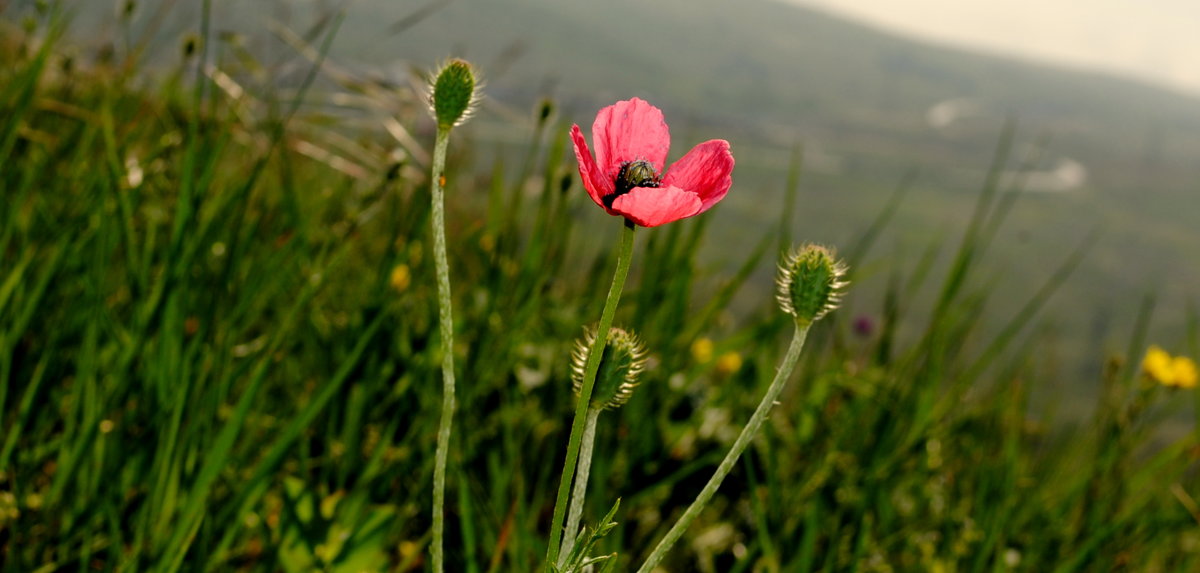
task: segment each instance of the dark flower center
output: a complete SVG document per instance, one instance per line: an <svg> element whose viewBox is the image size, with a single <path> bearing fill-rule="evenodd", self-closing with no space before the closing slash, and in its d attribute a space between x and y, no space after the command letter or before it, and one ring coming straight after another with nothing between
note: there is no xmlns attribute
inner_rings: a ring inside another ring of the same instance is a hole
<svg viewBox="0 0 1200 573"><path fill-rule="evenodd" d="M611 208L616 198L627 193L635 187L645 187L656 188L660 186L660 180L652 164L644 160L637 160L622 163L621 167L615 181L615 191L601 198L607 208Z"/></svg>

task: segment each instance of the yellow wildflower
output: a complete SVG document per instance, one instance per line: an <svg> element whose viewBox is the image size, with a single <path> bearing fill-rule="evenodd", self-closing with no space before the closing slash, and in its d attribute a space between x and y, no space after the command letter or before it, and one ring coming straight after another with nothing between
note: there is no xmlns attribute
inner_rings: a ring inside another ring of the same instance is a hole
<svg viewBox="0 0 1200 573"><path fill-rule="evenodd" d="M1173 385L1174 378L1172 364L1172 360L1171 355L1157 345L1151 345L1147 350L1142 366L1143 372L1158 383L1166 385Z"/></svg>
<svg viewBox="0 0 1200 573"><path fill-rule="evenodd" d="M410 284L411 280L411 275L409 267L404 264L399 264L391 271L389 283L397 292L404 292Z"/></svg>
<svg viewBox="0 0 1200 573"><path fill-rule="evenodd" d="M1198 372L1196 363L1190 358L1182 356L1176 356L1172 362L1172 368L1174 372L1175 380L1176 385L1182 388L1194 388L1200 380L1200 374Z"/></svg>
<svg viewBox="0 0 1200 573"><path fill-rule="evenodd" d="M1200 373L1195 362L1190 358L1183 356L1172 356L1164 350L1156 345L1151 345L1148 349L1142 364L1143 372L1154 381L1165 386L1184 388L1195 388L1200 380Z"/></svg>
<svg viewBox="0 0 1200 573"><path fill-rule="evenodd" d="M731 351L723 354L718 358L715 366L717 371L724 375L729 375L737 372L742 367L742 359L737 352Z"/></svg>
<svg viewBox="0 0 1200 573"><path fill-rule="evenodd" d="M698 363L704 364L712 360L714 349L714 344L712 340L708 338L698 338L691 346L691 352L694 360Z"/></svg>

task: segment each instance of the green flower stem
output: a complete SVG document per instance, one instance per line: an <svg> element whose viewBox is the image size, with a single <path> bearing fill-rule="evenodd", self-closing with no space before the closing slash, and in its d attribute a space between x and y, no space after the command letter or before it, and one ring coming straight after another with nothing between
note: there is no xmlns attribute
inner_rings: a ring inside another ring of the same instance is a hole
<svg viewBox="0 0 1200 573"><path fill-rule="evenodd" d="M808 331L808 327L797 324L794 336L781 366L761 402L727 454L698 496L655 548L642 566L638 569L638 573L649 573L659 564L673 545L683 534L716 492L727 475L733 468L739 457L760 429L794 369L799 357Z"/></svg>
<svg viewBox="0 0 1200 573"><path fill-rule="evenodd" d="M605 347L632 258L635 225L626 218L618 249L617 266L601 317L596 336L585 365L583 384L580 390L556 501L544 570L556 563L562 534L563 521L582 439L583 429L603 351Z"/></svg>
<svg viewBox="0 0 1200 573"><path fill-rule="evenodd" d="M593 453L596 429L598 418L604 408L598 407L593 407L588 409L585 421L580 452L565 530L558 564L560 568L564 565L566 557L570 554L580 527Z"/></svg>
<svg viewBox="0 0 1200 573"><path fill-rule="evenodd" d="M455 381L453 347L453 324L444 217L444 178L446 154L451 128L439 128L436 137L432 173L432 227L438 292L440 335L442 348L443 398L435 458L433 498L433 525L432 556L433 570L437 573L444 571L444 556L443 549L446 470L451 430L455 406Z"/></svg>

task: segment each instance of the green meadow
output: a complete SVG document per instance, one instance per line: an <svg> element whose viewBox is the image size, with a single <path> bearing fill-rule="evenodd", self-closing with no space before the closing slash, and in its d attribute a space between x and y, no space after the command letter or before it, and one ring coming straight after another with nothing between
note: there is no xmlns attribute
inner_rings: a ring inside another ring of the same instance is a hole
<svg viewBox="0 0 1200 573"><path fill-rule="evenodd" d="M328 56L344 21L335 17L277 37L301 58L280 77L235 42L211 41L207 9L154 57L132 32L95 51L73 42L61 11L0 2L0 473L0 572L72 571L431 571L433 486L443 378L431 197L435 132L425 81L387 82L353 71ZM656 570L675 572L931 571L950 572L1200 571L1200 447L1195 390L1142 362L1152 344L1186 359L1200 357L1200 320L1149 290L1113 304L1110 314L1126 316L1108 354L1087 356L1077 334L1042 318L1077 301L1057 297L1101 242L1088 226L1065 223L1060 249L1013 262L1011 218L1051 217L1005 173L1027 160L1012 122L991 129L987 148L965 147L934 179L960 188L965 221L933 242L916 232L911 202L921 197L897 159L867 194L815 194L832 176L807 171L816 154L797 147L773 167L734 181L727 207L636 233L632 266L613 324L637 333L648 357L629 402L599 417L583 522L604 532L590 549L612 571L636 571L704 486L772 381L788 348L793 320L780 310L772 277L783 253L810 240L797 213L845 200L857 216L836 230L850 285L842 306L814 325L792 376L762 429L713 498ZM595 205L583 189L568 133L571 124L589 127L599 106L569 107L553 98L518 97L491 105L485 101L450 140L444 186L457 400L446 466L445 571L536 571L544 565L573 415L572 351L601 314L616 263L623 222ZM716 124L679 117L672 159L707 137L729 137L740 168L762 162ZM995 289L997 276L1018 265L1025 289ZM739 226L739 248L727 248L721 226ZM1161 315L1174 322L1171 338L1154 336ZM909 256L896 257L896 237L912 237ZM1063 354L1074 372L1063 396Z"/></svg>

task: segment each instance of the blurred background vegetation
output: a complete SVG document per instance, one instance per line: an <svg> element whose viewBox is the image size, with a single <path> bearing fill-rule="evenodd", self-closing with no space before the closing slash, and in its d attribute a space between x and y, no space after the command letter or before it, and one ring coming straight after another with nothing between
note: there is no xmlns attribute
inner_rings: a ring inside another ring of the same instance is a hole
<svg viewBox="0 0 1200 573"><path fill-rule="evenodd" d="M0 3L0 501L0 554L4 570L420 570L425 567L433 445L440 394L428 228L428 154L433 140L421 72L451 53L472 59L488 78L486 103L451 146L448 213L461 384L451 466L450 570L529 570L541 557L573 403L568 374L570 345L599 314L619 224L589 203L578 182L565 131L615 100L638 95L665 109L678 154L709 136L730 139L738 165L730 198L705 216L639 233L634 271L617 320L647 341L653 360L635 397L599 433L587 520L595 520L621 496L620 525L601 545L633 568L703 484L774 372L789 325L773 303L773 263L783 246L809 240L836 244L852 265L854 286L844 307L813 333L799 375L763 434L667 565L671 571L932 570L1191 570L1198 550L1193 394L1154 386L1137 368L1147 342L1197 357L1195 172L1200 116L1194 99L1119 80L919 45L799 8L758 1L737 13L716 1L571 6L529 0L509 3L436 2L399 9L363 0L342 13L322 4L181 4ZM738 37L738 49L696 37Z"/></svg>
<svg viewBox="0 0 1200 573"><path fill-rule="evenodd" d="M703 262L733 272L759 238L745 230L775 219L777 200L798 148L803 148L803 194L789 225L806 239L842 244L857 236L902 181L909 191L875 260L916 264L928 247L961 233L1005 122L1015 121L1010 163L1004 164L1005 190L1024 190L987 266L994 288L1016 295L993 303L986 329L1018 309L1013 301L1031 294L1047 270L1089 232L1099 230L1087 259L1068 281L1048 317L1064 333L1055 343L1063 389L1084 393L1097 374L1099 358L1118 349L1134 320L1132 301L1153 292L1167 308L1151 326L1157 337L1179 341L1196 310L1200 216L1195 200L1200 137L1200 108L1195 97L1108 75L922 44L799 6L759 0L736 8L718 0L569 4L540 0L497 3L441 0L406 4L361 0L348 6L330 50L335 62L362 82L411 86L416 72L452 54L473 60L487 74L489 101L471 128L481 164L519 157L535 126L526 110L541 97L553 97L567 120L587 127L596 108L636 95L663 107L679 140L729 139L738 158L737 191L725 204L701 255ZM307 63L281 28L306 38L342 6L336 2L254 2L220 1L212 9L214 50L249 66L243 72L277 85L292 86L304 76ZM200 16L197 5L166 2L136 7L125 26L114 7L79 3L77 29L102 32L91 45L117 54L145 45L138 62L176 66L178 37L194 32ZM305 108L350 128L348 100L316 99ZM858 295L878 301L883 292L868 285ZM943 269L952 255L942 249L933 263ZM771 273L765 268L753 280L766 286ZM753 306L753 298L736 302L739 311ZM916 303L922 311L933 307L927 296Z"/></svg>

